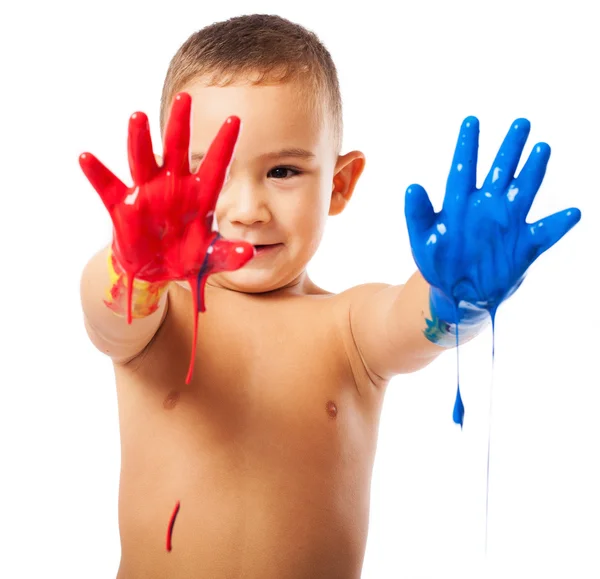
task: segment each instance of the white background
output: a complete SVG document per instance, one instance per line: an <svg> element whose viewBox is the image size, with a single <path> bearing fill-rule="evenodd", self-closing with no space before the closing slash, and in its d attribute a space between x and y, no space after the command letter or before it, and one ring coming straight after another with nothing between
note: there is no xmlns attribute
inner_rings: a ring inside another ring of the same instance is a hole
<svg viewBox="0 0 600 579"><path fill-rule="evenodd" d="M572 205L582 209L583 220L557 245L536 262L522 288L498 311L493 405L488 554L484 557L486 468L489 397L492 379L490 330L460 351L461 380L466 412L463 432L451 420L456 384L456 356L450 352L423 371L393 381L384 405L373 483L370 530L363 579L462 577L600 577L600 381L597 365L600 322L598 288L599 145L598 21L593 2L500 2L404 2L394 6L374 1L337 6L280 1L208 2L171 0L153 8L150 2L107 1L69 5L59 2L10 4L0 22L2 89L0 96L2 302L0 392L0 576L7 579L52 577L87 579L115 577L119 559L117 500L120 453L115 389L111 363L94 350L84 334L79 305L79 277L86 260L110 239L111 225L98 197L78 169L78 154L89 149L127 181L126 133L129 114L140 109L149 115L156 143L160 92L169 59L191 32L215 21L248 12L278 13L314 30L330 50L338 66L345 107L345 150L362 149L368 164L348 211L333 220L310 270L316 282L334 292L365 281L404 282L414 270L403 214L404 191L412 181L424 185L439 210L457 134L463 117L472 114L480 118L480 180L484 176L511 122L522 115L533 123L525 154L540 140L553 146L548 172L530 215L530 221Z"/></svg>

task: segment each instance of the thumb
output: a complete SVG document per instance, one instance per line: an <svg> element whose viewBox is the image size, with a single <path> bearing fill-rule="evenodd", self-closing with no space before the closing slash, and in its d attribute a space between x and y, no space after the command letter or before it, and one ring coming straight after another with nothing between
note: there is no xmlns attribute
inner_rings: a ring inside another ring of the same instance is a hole
<svg viewBox="0 0 600 579"><path fill-rule="evenodd" d="M405 195L405 216L410 238L414 240L414 236L419 236L431 228L434 222L436 215L430 200L426 192L423 187L417 184L412 184L407 189Z"/></svg>
<svg viewBox="0 0 600 579"><path fill-rule="evenodd" d="M574 227L581 220L581 211L577 208L570 208L561 211L539 220L532 224L528 225L530 244L535 250L530 258L530 263L538 257L554 245Z"/></svg>

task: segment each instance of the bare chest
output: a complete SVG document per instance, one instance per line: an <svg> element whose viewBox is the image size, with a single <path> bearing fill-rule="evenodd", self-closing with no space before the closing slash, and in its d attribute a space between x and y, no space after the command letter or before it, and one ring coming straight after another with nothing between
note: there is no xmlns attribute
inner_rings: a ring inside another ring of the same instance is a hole
<svg viewBox="0 0 600 579"><path fill-rule="evenodd" d="M136 557L142 544L148 555L140 559L158 565L166 521L176 501L182 501L174 537L189 550L185 565L220 576L237 576L234 570L256 570L256 576L266 577L265 569L272 569L275 577L284 577L291 568L288 562L274 570L272 557L263 557L264 553L281 552L287 561L298 557L295 577L311 576L307 569L329 565L337 552L344 561L342 577L350 577L347 565L359 565L366 537L371 470L375 451L379 403L359 393L337 328L310 314L266 316L246 311L243 325L226 315L203 318L200 329L194 375L190 384L184 384L190 352L190 331L185 317L171 316L148 352L131 366L117 370L122 449L121 499L120 518L123 552ZM222 573L215 570L224 553L237 553L239 560L229 561Z"/></svg>
<svg viewBox="0 0 600 579"><path fill-rule="evenodd" d="M378 404L366 399L358 392L339 331L331 324L326 324L312 315L255 316L247 311L242 324L228 315L206 317L200 327L193 379L189 385L184 380L190 353L190 329L182 318L171 318L147 353L129 369L123 370L119 389L121 413L133 417L143 408L154 433L164 428L165 437L178 437L216 451L220 450L234 458L238 450L245 463L238 466L250 469L249 461L281 460L300 456L309 461L331 465L334 456L342 457L353 449L364 449L372 442L378 416ZM122 420L122 438L130 432L132 439L143 427L139 420Z"/></svg>

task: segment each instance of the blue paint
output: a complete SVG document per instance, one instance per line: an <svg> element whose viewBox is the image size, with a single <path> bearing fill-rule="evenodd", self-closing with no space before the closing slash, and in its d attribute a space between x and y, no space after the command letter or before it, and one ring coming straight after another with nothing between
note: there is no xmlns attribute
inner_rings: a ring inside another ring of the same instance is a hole
<svg viewBox="0 0 600 579"><path fill-rule="evenodd" d="M577 208L566 209L529 225L526 218L545 174L551 148L545 143L536 144L519 175L514 176L530 130L530 122L524 118L514 121L504 140L481 188L476 187L479 132L479 120L469 116L462 123L448 179L442 209L436 213L426 192L419 184L412 184L406 191L405 212L413 257L421 273L430 285L430 303L431 317L424 332L428 339L445 347L457 346L478 334L499 306L519 288L531 264L543 253L557 242L580 220L581 214ZM453 416L454 421L462 426L464 406L458 389Z"/></svg>
<svg viewBox="0 0 600 579"><path fill-rule="evenodd" d="M492 385L490 389L490 397L488 419L488 430L487 453L486 476L486 495L485 518L486 522L485 535L485 551L487 555L488 535L488 522L489 500L489 473L491 450L491 436L492 414L492 402L494 373L495 351L495 327L496 311L495 309L490 312L491 316L492 330Z"/></svg>
<svg viewBox="0 0 600 579"><path fill-rule="evenodd" d="M529 121L521 118L513 122L481 187L477 188L477 169L479 122L476 117L467 117L462 124L448 178L442 209L436 213L426 192L419 184L412 184L406 191L405 212L413 257L422 275L430 285L430 305L431 319L426 320L425 337L444 347L457 346L457 392L453 413L453 421L463 427L464 406L460 392L458 364L458 346L479 333L491 318L493 341L495 334L495 319L498 307L520 287L531 264L579 222L582 213L576 208L563 210L530 224L525 221L543 180L550 155L550 147L545 143L536 144L519 174L514 176L531 128ZM488 451L486 505L486 552L491 426L491 399L490 395L490 430L488 434Z"/></svg>
<svg viewBox="0 0 600 579"><path fill-rule="evenodd" d="M453 410L453 421L462 428L465 410L460 391L458 345L469 339L481 331L482 326L487 322L488 314L486 310L478 307L473 307L468 303L456 302L447 298L438 288L430 287L430 305L431 319L426 319L426 328L423 333L430 341L446 347L457 346L457 389L455 402Z"/></svg>
<svg viewBox="0 0 600 579"><path fill-rule="evenodd" d="M202 280L209 274L210 261L212 250L215 244L222 236L217 232L210 244L206 252L201 266L196 278L196 291L197 309L200 311L204 311L205 307L205 301L204 294L201 290Z"/></svg>
<svg viewBox="0 0 600 579"><path fill-rule="evenodd" d="M462 430L464 415L464 406L460 392L460 387L458 384L456 397L454 406L453 411L453 420L456 424L460 424Z"/></svg>

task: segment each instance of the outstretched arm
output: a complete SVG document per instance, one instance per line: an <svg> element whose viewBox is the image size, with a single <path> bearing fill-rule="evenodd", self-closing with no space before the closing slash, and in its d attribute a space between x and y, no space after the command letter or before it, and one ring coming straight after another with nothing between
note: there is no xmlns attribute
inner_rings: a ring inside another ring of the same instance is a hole
<svg viewBox="0 0 600 579"><path fill-rule="evenodd" d="M412 251L419 269L405 285L357 293L350 312L353 335L365 364L372 373L387 381L396 374L418 370L432 361L444 350L471 339L483 329L500 304L519 288L531 263L566 234L580 220L580 210L573 208L562 211L531 224L526 223L527 215L543 179L550 153L550 147L542 142L536 145L518 177L514 177L530 128L528 120L519 119L513 123L481 188L476 189L476 169L479 127L477 119L470 117L463 122L449 176L442 210L436 214L425 191L417 184L407 189L405 210Z"/></svg>
<svg viewBox="0 0 600 579"><path fill-rule="evenodd" d="M137 283L134 292L133 323L127 323L126 284L122 276L111 275L110 258L110 247L106 247L94 255L86 265L81 276L80 291L85 328L90 339L97 349L107 355L116 363L125 363L138 355L148 344L159 328L167 313L167 286L163 284L153 284L157 292L153 296L151 284Z"/></svg>
<svg viewBox="0 0 600 579"><path fill-rule="evenodd" d="M166 313L166 293L169 283L187 279L194 293L194 330L191 359L186 384L191 378L195 353L199 309L204 310L203 285L208 275L217 271L233 271L242 267L254 256L255 248L245 241L222 240L217 232L212 230L212 215L231 160L240 129L240 119L236 117L227 118L210 146L198 171L191 174L189 164L191 97L186 92L175 95L165 135L164 162L159 166L154 156L147 117L142 112L132 115L129 125L128 148L133 187L128 187L90 153L80 155L80 164L84 173L97 192L110 215L113 226L113 241L111 246L93 258L88 264L82 276L81 291L85 323L92 342L116 361L130 360L144 349L158 329Z"/></svg>
<svg viewBox="0 0 600 579"><path fill-rule="evenodd" d="M362 357L370 372L386 382L396 375L420 370L436 359L441 353L457 345L457 326L459 343L464 344L482 331L490 320L489 314L484 310L460 308L458 324L451 320L456 320L453 305L429 285L420 272L416 271L404 285L373 288L369 291L362 292L351 302L350 319L353 335Z"/></svg>

